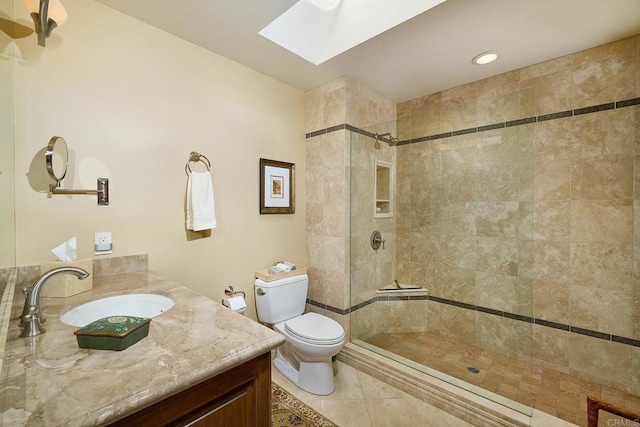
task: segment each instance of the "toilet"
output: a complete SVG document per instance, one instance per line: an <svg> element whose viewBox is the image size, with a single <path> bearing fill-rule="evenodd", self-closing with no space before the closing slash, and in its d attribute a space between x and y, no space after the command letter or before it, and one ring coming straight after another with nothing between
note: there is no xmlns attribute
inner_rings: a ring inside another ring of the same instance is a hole
<svg viewBox="0 0 640 427"><path fill-rule="evenodd" d="M277 348L273 366L300 388L317 395L329 395L335 390L332 359L343 347L345 340L344 330L339 323L325 316L315 313L304 313L308 287L308 276L304 274L267 282L256 278L254 289L258 321L273 325L274 330L286 337L286 342Z"/></svg>

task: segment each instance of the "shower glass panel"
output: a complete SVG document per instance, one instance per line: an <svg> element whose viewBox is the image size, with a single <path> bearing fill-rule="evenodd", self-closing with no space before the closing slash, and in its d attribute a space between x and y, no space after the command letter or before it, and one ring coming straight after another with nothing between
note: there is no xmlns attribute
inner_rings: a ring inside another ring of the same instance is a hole
<svg viewBox="0 0 640 427"><path fill-rule="evenodd" d="M356 344L526 414L531 414L533 368L531 364L532 312L532 184L533 180L532 129L526 125L409 144L402 141L396 146L377 142L373 135L388 132L396 136L396 126L394 122L351 132L350 196L351 340ZM391 216L377 217L375 210L376 163L390 165L394 209ZM372 249L371 234L377 230L386 243L377 250Z"/></svg>

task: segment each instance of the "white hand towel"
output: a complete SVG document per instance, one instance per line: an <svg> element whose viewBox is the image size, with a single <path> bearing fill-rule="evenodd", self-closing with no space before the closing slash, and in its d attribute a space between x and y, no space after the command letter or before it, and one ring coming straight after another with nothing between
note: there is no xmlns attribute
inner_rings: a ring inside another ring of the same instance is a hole
<svg viewBox="0 0 640 427"><path fill-rule="evenodd" d="M216 228L217 224L215 214L215 209L213 188L211 176L209 172L191 172L188 179L187 191L186 214L186 228L189 230L198 231Z"/></svg>

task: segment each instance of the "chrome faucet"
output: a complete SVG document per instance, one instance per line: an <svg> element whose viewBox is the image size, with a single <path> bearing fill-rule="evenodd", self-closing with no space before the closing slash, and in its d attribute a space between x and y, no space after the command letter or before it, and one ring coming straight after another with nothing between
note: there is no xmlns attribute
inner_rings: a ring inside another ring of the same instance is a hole
<svg viewBox="0 0 640 427"><path fill-rule="evenodd" d="M20 326L25 326L20 337L29 337L41 334L46 331L42 325L45 321L44 315L42 309L42 291L45 285L50 278L56 275L66 273L73 274L82 280L88 277L89 273L83 269L75 267L60 267L46 272L37 279L31 287L22 289L26 299L24 308L20 318Z"/></svg>

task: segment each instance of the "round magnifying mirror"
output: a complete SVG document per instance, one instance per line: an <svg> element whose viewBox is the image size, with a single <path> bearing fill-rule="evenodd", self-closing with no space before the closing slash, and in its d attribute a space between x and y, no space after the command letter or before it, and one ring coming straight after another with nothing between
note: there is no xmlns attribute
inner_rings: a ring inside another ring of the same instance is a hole
<svg viewBox="0 0 640 427"><path fill-rule="evenodd" d="M66 141L61 137L55 136L49 141L45 155L46 166L50 177L56 180L56 184L59 186L60 181L65 177L67 171L68 157L68 151Z"/></svg>

